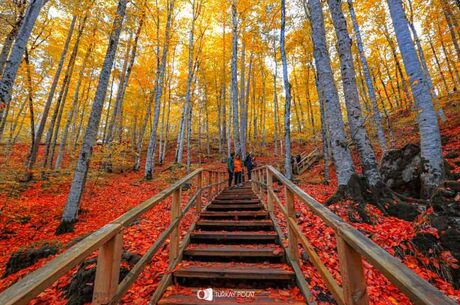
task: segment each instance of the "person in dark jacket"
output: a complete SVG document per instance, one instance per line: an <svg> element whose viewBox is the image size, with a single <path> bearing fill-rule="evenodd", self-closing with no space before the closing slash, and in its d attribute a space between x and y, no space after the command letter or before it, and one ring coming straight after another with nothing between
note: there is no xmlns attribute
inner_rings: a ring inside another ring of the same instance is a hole
<svg viewBox="0 0 460 305"><path fill-rule="evenodd" d="M248 180L251 181L251 177L252 171L257 166L256 163L254 156L253 157L252 153L248 153L244 161L244 164L247 169Z"/></svg>
<svg viewBox="0 0 460 305"><path fill-rule="evenodd" d="M232 186L232 182L234 177L234 158L235 154L232 152L229 157L227 161L228 177L228 187L230 187Z"/></svg>

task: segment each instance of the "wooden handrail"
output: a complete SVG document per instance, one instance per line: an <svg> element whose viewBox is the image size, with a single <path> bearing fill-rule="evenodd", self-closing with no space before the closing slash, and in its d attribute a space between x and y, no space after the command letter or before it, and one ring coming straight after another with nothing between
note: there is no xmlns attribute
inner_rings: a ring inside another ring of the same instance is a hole
<svg viewBox="0 0 460 305"><path fill-rule="evenodd" d="M266 192L267 206L276 202L285 217L289 230L295 233L297 240L307 252L313 264L317 269L338 303L348 305L363 305L368 304L368 300L366 284L362 263L362 257L376 268L403 292L414 304L433 305L439 305L443 304L454 305L455 302L443 294L436 288L420 277L397 259L331 211L302 190L272 166L264 166L255 169L254 189L259 192L259 196L263 199L263 193ZM273 190L271 176L275 177L285 188L287 193L292 195L308 206L313 213L321 218L327 225L335 230L337 242L338 254L343 285L340 287L320 259L298 225L296 220L289 216L288 207L283 206L280 200Z"/></svg>
<svg viewBox="0 0 460 305"><path fill-rule="evenodd" d="M187 175L156 195L141 203L113 221L88 236L37 270L31 273L18 282L6 289L0 296L0 305L26 304L71 269L80 263L95 251L100 248L98 260L93 304L101 304L114 303L120 299L143 270L147 264L172 233L179 228L180 221L189 210L198 202L200 203L198 213L201 212L201 197L204 190L208 188L209 199L218 194L225 182L225 172L208 170L200 168ZM128 274L120 284L118 284L119 264L122 248L122 234L123 229L159 203L171 195L176 196L172 206L172 211L175 211L170 224ZM198 176L198 189L189 200L184 209L180 210L181 195L181 186ZM219 182L204 186L200 184L203 182L202 176L205 172ZM170 245L170 254L178 249ZM111 278L110 273L116 275ZM173 253L176 257L178 253Z"/></svg>

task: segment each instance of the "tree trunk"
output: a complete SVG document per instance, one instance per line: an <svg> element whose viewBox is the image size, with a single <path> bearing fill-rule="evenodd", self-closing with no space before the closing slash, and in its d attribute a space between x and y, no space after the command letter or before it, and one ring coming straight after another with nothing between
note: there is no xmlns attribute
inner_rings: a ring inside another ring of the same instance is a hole
<svg viewBox="0 0 460 305"><path fill-rule="evenodd" d="M237 0L232 0L232 48L231 71L231 95L233 111L233 133L234 149L236 153L241 153L241 147L239 141L240 137L238 108L239 108L238 98L237 69L238 43L238 30L237 7Z"/></svg>
<svg viewBox="0 0 460 305"><path fill-rule="evenodd" d="M2 121L6 121L5 109L10 103L12 96L13 88L18 70L23 58L26 47L32 31L39 14L46 1L47 0L31 0L25 13L24 18L11 50L10 55L4 69L0 83L0 121L3 125ZM2 136L3 130L0 130L0 141Z"/></svg>
<svg viewBox="0 0 460 305"><path fill-rule="evenodd" d="M287 61L285 49L285 37L286 15L286 7L285 0L281 0L281 18L280 41L280 49L283 68L283 74L285 93L285 111L284 115L285 151L285 174L288 179L292 179L293 177L292 173L291 152L290 118L291 114L291 86L289 82L288 66Z"/></svg>
<svg viewBox="0 0 460 305"><path fill-rule="evenodd" d="M327 122L330 131L333 159L337 174L338 182L339 186L347 186L351 177L355 172L345 132L345 127L343 121L337 90L334 81L328 49L326 43L326 37L323 14L320 0L308 0L309 9L311 16L312 32L312 36L314 48L314 55L318 76L319 85L324 96Z"/></svg>
<svg viewBox="0 0 460 305"><path fill-rule="evenodd" d="M449 92L449 87L446 80L443 70L442 65L441 67L440 61L432 42L431 37L429 37L429 41L430 47L434 57L439 73L445 89L445 93L448 94Z"/></svg>
<svg viewBox="0 0 460 305"><path fill-rule="evenodd" d="M364 48L359 27L356 18L355 12L353 6L352 0L348 0L349 9L356 37L357 44L358 48L363 71L366 82L368 93L371 101L373 113L374 121L376 125L377 131L377 135L379 140L380 146L383 151L386 151L387 145L383 128L380 110L379 109L377 103L374 85L372 81L368 64L364 51Z"/></svg>
<svg viewBox="0 0 460 305"><path fill-rule="evenodd" d="M164 42L160 66L157 68L158 80L156 84L155 92L154 107L154 115L150 139L148 147L146 160L145 167L145 173L144 175L146 180L152 180L155 166L156 138L156 134L158 126L160 111L160 107L161 99L163 91L163 86L167 61L168 50L170 41L172 21L173 16L174 4L175 0L169 0Z"/></svg>
<svg viewBox="0 0 460 305"><path fill-rule="evenodd" d="M61 74L65 59L68 50L75 26L76 22L76 16L74 16L70 25L67 36L62 53L61 54L57 69L55 73L51 87L45 104L41 120L37 129L34 144L31 146L28 158L27 165L27 170L31 170L36 162L39 147L49 113L54 96L59 80Z"/></svg>
<svg viewBox="0 0 460 305"><path fill-rule="evenodd" d="M341 67L341 71L342 81L348 120L353 141L356 145L357 149L363 169L363 173L371 187L378 187L383 183L377 168L377 161L367 133L360 105L356 77L351 48L351 40L348 34L346 20L342 10L340 0L328 0L329 7L332 17L333 23L338 41L338 50Z"/></svg>
<svg viewBox="0 0 460 305"><path fill-rule="evenodd" d="M425 172L423 176L424 195L429 195L442 181L444 174L444 170L441 146L441 138L436 114L431 95L423 77L423 73L410 33L401 0L387 0L400 51L402 55L404 64L410 78L410 83L415 102L417 106L418 122L421 141L421 156L423 160Z"/></svg>
<svg viewBox="0 0 460 305"><path fill-rule="evenodd" d="M67 117L65 128L61 138L58 154L55 165L55 169L60 169L63 158L65 153L65 149L69 132L70 126L76 113L79 97L79 93L84 74L88 60L93 50L94 44L92 43L87 50L80 70L77 84L72 101L72 105Z"/></svg>
<svg viewBox="0 0 460 305"><path fill-rule="evenodd" d="M329 176L330 154L330 132L327 124L326 109L324 97L323 93L319 85L317 77L315 77L315 81L318 94L318 98L320 106L321 128L321 133L323 144L322 148L323 152L324 166L324 183L329 183Z"/></svg>
<svg viewBox="0 0 460 305"><path fill-rule="evenodd" d="M58 97L55 109L47 132L46 139L46 144L43 163L43 167L52 166L53 160L54 150L59 130L65 103L66 101L71 79L77 56L80 42L83 32L87 18L86 15L81 22L79 26L75 43L71 53L66 71L61 87Z"/></svg>
<svg viewBox="0 0 460 305"><path fill-rule="evenodd" d="M63 233L73 230L73 223L77 220L81 197L83 193L94 143L95 143L101 118L101 115L111 71L113 64L126 11L127 0L120 0L118 5L109 40L103 65L100 74L98 86L96 91L93 105L82 146L77 163L71 187L59 228L57 229L57 233Z"/></svg>
<svg viewBox="0 0 460 305"><path fill-rule="evenodd" d="M24 10L27 3L26 0L22 0L17 2L17 8L19 12L19 16L17 17L16 22L12 25L12 29L6 36L2 46L2 50L0 54L0 77L2 76L7 61L11 51L11 49L16 38L22 23L24 19Z"/></svg>
<svg viewBox="0 0 460 305"><path fill-rule="evenodd" d="M183 113L177 141L177 149L176 162L181 164L183 153L183 147L185 136L185 131L186 122L188 115L191 111L191 103L192 85L194 77L194 48L195 38L194 40L195 23L200 13L201 7L201 0L196 4L196 0L192 0L192 12L193 12L191 28L189 34L188 59L188 70L185 103L183 109Z"/></svg>
<svg viewBox="0 0 460 305"><path fill-rule="evenodd" d="M240 145L240 151L243 161L246 155L246 138L247 118L246 113L247 109L246 92L245 81L246 73L245 69L246 65L245 60L246 62L246 47L244 37L242 37L242 43L240 65L241 63L240 70L240 79L239 111Z"/></svg>

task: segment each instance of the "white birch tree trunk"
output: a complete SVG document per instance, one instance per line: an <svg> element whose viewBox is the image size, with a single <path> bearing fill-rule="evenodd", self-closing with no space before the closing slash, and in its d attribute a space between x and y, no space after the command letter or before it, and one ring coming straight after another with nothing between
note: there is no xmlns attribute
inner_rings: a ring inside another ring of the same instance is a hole
<svg viewBox="0 0 460 305"><path fill-rule="evenodd" d="M155 166L155 159L157 131L160 113L161 99L163 91L163 87L165 75L169 45L171 33L174 5L175 0L170 0L168 7L168 12L166 25L164 42L160 66L156 69L159 69L158 74L158 80L156 83L154 103L154 115L151 133L147 153L145 167L145 171L144 176L147 181L153 179L153 175Z"/></svg>
<svg viewBox="0 0 460 305"><path fill-rule="evenodd" d="M368 63L364 51L364 47L359 26L357 22L356 15L354 9L352 0L348 0L348 4L351 17L356 38L357 45L365 79L368 92L371 102L372 106L372 110L374 121L376 126L379 143L382 151L387 151L387 144L383 127L381 115L377 102L374 86L372 80Z"/></svg>
<svg viewBox="0 0 460 305"><path fill-rule="evenodd" d="M9 104L11 100L14 85L19 67L22 61L27 44L36 21L42 8L46 2L46 0L31 0L25 13L24 18L11 50L2 75L2 79L0 81L0 122L6 120L6 114L5 109ZM0 129L0 141L3 132Z"/></svg>
<svg viewBox="0 0 460 305"><path fill-rule="evenodd" d="M109 40L103 65L100 73L98 86L95 95L91 113L86 130L76 167L71 187L61 221L61 226L58 228L57 233L63 233L73 229L72 224L77 220L81 197L83 193L90 162L93 147L95 143L101 118L102 110L109 80L117 48L125 14L128 0L120 0L118 5Z"/></svg>
<svg viewBox="0 0 460 305"><path fill-rule="evenodd" d="M336 169L339 187L347 185L351 177L355 172L350 151L348 145L348 141L345 132L345 128L340 107L339 99L336 86L334 82L330 59L326 42L326 37L323 14L320 0L308 0L308 5L310 13L315 62L318 75L318 82L323 94L325 101L325 108L327 122L330 132L333 160Z"/></svg>
<svg viewBox="0 0 460 305"><path fill-rule="evenodd" d="M401 0L387 0L393 25L395 30L398 44L403 60L405 68L408 74L411 88L417 108L417 115L420 137L421 155L424 166L424 173L422 180L424 196L429 195L441 182L444 176L444 169L441 140L438 122L431 95L423 75L423 71L416 52L410 33L406 17Z"/></svg>
<svg viewBox="0 0 460 305"><path fill-rule="evenodd" d="M36 132L35 140L32 146L31 146L26 167L29 171L33 167L36 161L37 156L39 147L51 106L58 83L68 49L72 37L76 22L76 16L74 16L71 22L68 32L66 40L64 44L63 50L61 54L57 69L54 76L53 80L43 111L42 117Z"/></svg>
<svg viewBox="0 0 460 305"><path fill-rule="evenodd" d="M292 173L291 154L291 137L290 132L291 118L290 120L291 112L291 89L289 81L288 67L285 49L285 38L286 16L286 7L285 0L281 0L281 18L280 41L280 49L282 62L285 93L285 111L284 115L285 151L285 174L288 179L292 179L293 177Z"/></svg>
<svg viewBox="0 0 460 305"><path fill-rule="evenodd" d="M240 139L239 120L239 115L238 110L239 106L238 99L238 87L237 80L238 82L237 72L238 42L238 29L237 6L237 0L232 0L232 49L231 72L231 94L233 113L233 133L234 149L236 153L241 153L241 148L239 140Z"/></svg>
<svg viewBox="0 0 460 305"><path fill-rule="evenodd" d="M359 96L351 47L351 40L348 33L346 20L341 7L341 0L328 0L329 7L332 17L333 23L338 41L338 50L341 67L341 74L348 120L352 138L357 148L364 174L370 186L374 188L381 185L382 181L377 166L377 161L367 133L360 105Z"/></svg>

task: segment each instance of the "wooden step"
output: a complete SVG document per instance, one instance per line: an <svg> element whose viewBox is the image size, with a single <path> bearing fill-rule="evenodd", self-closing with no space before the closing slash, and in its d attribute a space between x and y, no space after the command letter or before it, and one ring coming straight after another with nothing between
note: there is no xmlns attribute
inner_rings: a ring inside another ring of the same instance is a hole
<svg viewBox="0 0 460 305"><path fill-rule="evenodd" d="M226 245L222 246L218 245L204 245L194 246L193 244L183 252L187 256L214 257L259 257L263 258L270 257L281 257L285 254L280 247L275 245L266 245L257 247L245 245Z"/></svg>
<svg viewBox="0 0 460 305"><path fill-rule="evenodd" d="M210 204L207 208L208 212L210 210L223 210L227 211L234 210L258 210L263 209L263 205L259 203L257 204Z"/></svg>
<svg viewBox="0 0 460 305"><path fill-rule="evenodd" d="M268 226L272 226L273 224L271 220L240 220L236 221L232 220L199 220L196 225L203 226L240 226L245 227L252 226L257 227L261 226L264 227Z"/></svg>
<svg viewBox="0 0 460 305"><path fill-rule="evenodd" d="M244 200L244 199L242 200L213 200L212 203L215 204L255 204L260 203L260 200L258 199Z"/></svg>
<svg viewBox="0 0 460 305"><path fill-rule="evenodd" d="M198 292L199 288L177 287L171 286L168 290L165 295L158 303L158 305L207 305L211 304L222 305L248 304L267 305L305 305L305 300L300 296L293 296L291 290L275 289L266 290L252 289L235 289L213 288L213 299L210 301L198 298L197 294L202 292Z"/></svg>
<svg viewBox="0 0 460 305"><path fill-rule="evenodd" d="M248 230L269 230L273 229L273 224L271 220L199 220L196 224L198 228L205 230L239 230L243 231Z"/></svg>
<svg viewBox="0 0 460 305"><path fill-rule="evenodd" d="M237 200L256 200L260 199L255 196L231 196L225 195L227 196L217 196L214 200L230 201Z"/></svg>
<svg viewBox="0 0 460 305"><path fill-rule="evenodd" d="M192 242L194 239L201 242L206 241L219 241L223 242L227 241L234 242L251 242L255 243L260 242L275 242L277 239L277 234L273 231L262 232L246 231L239 232L231 231L194 231L191 235Z"/></svg>
<svg viewBox="0 0 460 305"><path fill-rule="evenodd" d="M241 217L268 217L268 212L263 210L259 210L261 211L204 211L199 215L203 218L232 218L237 219Z"/></svg>
<svg viewBox="0 0 460 305"><path fill-rule="evenodd" d="M230 263L213 263L208 266L204 266L199 264L192 264L184 266L179 265L173 273L175 278L215 279L228 279L257 280L295 280L295 273L291 270L287 270L287 268L283 268L273 264L259 265L261 266L241 264L232 262Z"/></svg>

